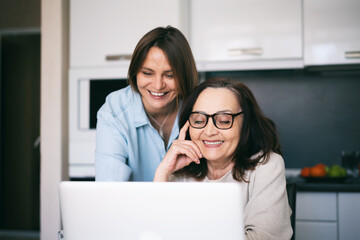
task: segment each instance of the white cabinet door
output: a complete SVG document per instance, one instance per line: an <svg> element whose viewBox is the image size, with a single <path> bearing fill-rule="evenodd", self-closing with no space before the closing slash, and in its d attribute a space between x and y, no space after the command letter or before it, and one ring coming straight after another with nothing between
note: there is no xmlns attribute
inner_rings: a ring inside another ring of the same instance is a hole
<svg viewBox="0 0 360 240"><path fill-rule="evenodd" d="M298 192L296 202L296 216L295 239L300 240L321 240L325 239L330 240L336 240L338 236L337 209L337 192Z"/></svg>
<svg viewBox="0 0 360 240"><path fill-rule="evenodd" d="M360 0L304 0L304 65L323 65L360 63Z"/></svg>
<svg viewBox="0 0 360 240"><path fill-rule="evenodd" d="M326 222L308 221L306 222L302 221L298 221L300 222L296 222L295 233L295 239L298 240L337 240L337 226L336 222Z"/></svg>
<svg viewBox="0 0 360 240"><path fill-rule="evenodd" d="M186 5L186 1L178 0L133 0L129 1L109 0L70 0L70 67L90 67L115 66L123 64L128 67L129 59L137 43L145 33L156 27L171 25L180 29L186 34L187 29L185 13ZM106 60L107 56L111 57L116 56L121 60L111 61Z"/></svg>
<svg viewBox="0 0 360 240"><path fill-rule="evenodd" d="M339 210L338 208L339 216L339 240L359 239L360 235L360 193L338 193L339 203Z"/></svg>
<svg viewBox="0 0 360 240"><path fill-rule="evenodd" d="M301 0L275 0L271 1L263 0L191 0L191 19L190 23L191 29L191 44L195 59L198 63L207 62L231 62L238 61L247 62L255 60L276 61L280 59L289 61L296 59L302 61L302 39ZM236 68L242 68L240 63Z"/></svg>
<svg viewBox="0 0 360 240"><path fill-rule="evenodd" d="M337 192L298 192L296 202L296 220L306 220L327 221L337 221Z"/></svg>

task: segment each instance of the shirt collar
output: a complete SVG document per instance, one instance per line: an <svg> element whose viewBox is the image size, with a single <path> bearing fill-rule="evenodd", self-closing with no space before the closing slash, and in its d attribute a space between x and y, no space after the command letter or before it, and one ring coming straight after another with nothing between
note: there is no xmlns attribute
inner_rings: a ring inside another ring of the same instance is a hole
<svg viewBox="0 0 360 240"><path fill-rule="evenodd" d="M134 92L133 97L133 103L134 119L134 123L135 127L140 127L147 124L150 124L149 119L148 119L142 102L140 93Z"/></svg>

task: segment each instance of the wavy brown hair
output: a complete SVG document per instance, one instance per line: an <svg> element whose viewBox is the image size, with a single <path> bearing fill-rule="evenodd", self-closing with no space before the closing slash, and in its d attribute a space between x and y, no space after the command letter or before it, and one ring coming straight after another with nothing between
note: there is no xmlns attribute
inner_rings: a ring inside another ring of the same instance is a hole
<svg viewBox="0 0 360 240"><path fill-rule="evenodd" d="M190 114L197 99L202 91L208 88L224 88L233 92L236 97L243 112L243 125L240 131L240 140L236 148L233 159L234 165L232 173L235 180L240 181L248 181L244 178L246 170L254 170L262 158L265 160L261 164L267 163L271 152L281 153L280 145L274 122L265 116L259 106L251 90L244 84L240 82L236 82L226 78L214 78L206 81L197 86L184 103L180 111L179 124L180 128L188 121ZM200 164L193 163L175 173L177 175L185 175L200 180L204 179L208 171L206 160L201 158ZM186 139L191 140L188 130Z"/></svg>
<svg viewBox="0 0 360 240"><path fill-rule="evenodd" d="M137 80L136 76L143 65L149 51L153 47L160 48L164 53L173 72L178 94L178 99L183 100L189 95L191 91L198 83L198 75L194 58L190 47L185 37L178 29L171 26L165 27L158 27L145 34L140 40L136 46L131 59L128 74L128 79L129 83L134 90L134 91L139 92L137 85Z"/></svg>

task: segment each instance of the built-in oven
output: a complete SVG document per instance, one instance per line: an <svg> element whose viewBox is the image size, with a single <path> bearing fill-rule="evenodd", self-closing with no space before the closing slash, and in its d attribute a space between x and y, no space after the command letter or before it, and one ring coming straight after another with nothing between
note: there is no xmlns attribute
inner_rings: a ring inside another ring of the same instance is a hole
<svg viewBox="0 0 360 240"><path fill-rule="evenodd" d="M111 92L128 86L127 75L128 67L118 68L102 68L80 69L70 69L69 74L69 175L71 179L95 178L95 169L94 165L95 161L96 132L97 114L98 109L104 104L106 96Z"/></svg>

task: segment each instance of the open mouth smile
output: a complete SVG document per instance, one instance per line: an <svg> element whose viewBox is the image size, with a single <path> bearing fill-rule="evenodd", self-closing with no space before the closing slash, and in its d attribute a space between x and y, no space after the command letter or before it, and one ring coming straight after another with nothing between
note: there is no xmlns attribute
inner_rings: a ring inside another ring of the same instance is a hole
<svg viewBox="0 0 360 240"><path fill-rule="evenodd" d="M218 145L223 143L225 141L204 141L206 140L202 141L205 143L203 144L210 145Z"/></svg>
<svg viewBox="0 0 360 240"><path fill-rule="evenodd" d="M167 93L156 92L148 91L150 94L156 97L160 97L165 95Z"/></svg>

